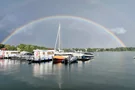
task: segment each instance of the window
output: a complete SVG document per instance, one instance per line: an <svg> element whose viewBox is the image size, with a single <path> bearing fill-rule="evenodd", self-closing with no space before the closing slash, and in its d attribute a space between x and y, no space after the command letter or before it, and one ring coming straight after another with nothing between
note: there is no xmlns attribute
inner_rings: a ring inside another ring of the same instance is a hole
<svg viewBox="0 0 135 90"><path fill-rule="evenodd" d="M54 52L47 52L48 55L50 55L54 54Z"/></svg>

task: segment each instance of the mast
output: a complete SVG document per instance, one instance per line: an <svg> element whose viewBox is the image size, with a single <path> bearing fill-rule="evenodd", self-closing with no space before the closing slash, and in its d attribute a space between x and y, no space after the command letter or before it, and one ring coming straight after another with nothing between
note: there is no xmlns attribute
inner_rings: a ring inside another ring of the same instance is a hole
<svg viewBox="0 0 135 90"><path fill-rule="evenodd" d="M59 25L57 35L55 45L55 51L56 49L58 40L59 40L58 47L59 52L60 50L60 45L61 47L60 42L61 44L60 39L60 29L61 27L59 23Z"/></svg>
<svg viewBox="0 0 135 90"><path fill-rule="evenodd" d="M61 44L60 40L61 42L60 31L61 25L59 23L59 47L58 48L60 52L60 45L61 47L60 42Z"/></svg>

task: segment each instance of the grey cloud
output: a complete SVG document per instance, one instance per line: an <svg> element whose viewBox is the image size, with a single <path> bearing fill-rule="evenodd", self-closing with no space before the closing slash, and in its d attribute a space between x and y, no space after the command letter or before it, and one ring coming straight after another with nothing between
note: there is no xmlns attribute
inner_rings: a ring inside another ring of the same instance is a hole
<svg viewBox="0 0 135 90"><path fill-rule="evenodd" d="M123 0L111 0L113 1L105 0L69 0L65 1L61 0L60 1L50 0L40 0L40 2L37 0L12 1L8 0L9 1L4 1L0 3L0 9L1 11L0 16L6 15L5 17L0 18L0 32L4 31L6 32L6 36L8 31L12 33L12 31L30 22L39 18L58 15L65 15L78 16L84 18L89 19L97 23L102 25L107 28L110 28L113 33L119 38L128 46L135 46L135 42L131 41L134 37L134 28L135 28L134 24L135 20L134 18L135 12L133 12L134 10L134 0L130 1L126 0L122 1ZM63 39L65 38L67 40L62 40L66 46L73 46L71 45L79 46L83 46L82 44L78 43L80 41L86 44L86 42L83 42L83 39L88 38L86 41L88 41L87 44L91 47L108 46L108 47L112 45L115 46L114 44L118 42L109 40L112 38L101 28L96 28L94 25L93 27L88 24L80 20L76 22L71 21L69 25L69 23L62 25L62 30L64 34L61 34L64 36ZM56 31L49 32L49 30L53 29L54 31L58 27L51 24L51 26L47 28L46 27L38 26L38 28L34 27L35 28L28 26L30 27L24 28L27 30L22 31L22 34L20 33L12 38L13 41L14 39L14 43L20 43L18 38L27 38L25 39L21 39L24 41L30 43L46 45L51 46L49 45L54 44L50 42L56 42L54 41L56 40L50 41L54 38L56 37L52 37L52 36L56 36ZM76 41L77 43L70 43L64 42L64 41L69 40L69 42L70 42L70 39L75 39L72 41ZM0 38L4 38L3 33L1 36L0 34ZM48 38L51 33L51 39L51 40L49 39L48 41ZM70 34L71 32L76 34L76 36ZM36 39L33 42L33 38L34 36L34 39L36 35ZM120 27L118 26L124 26L124 28ZM106 39L106 37L110 37L111 38ZM42 38L46 40L41 41ZM47 25L44 23L39 23L42 24ZM79 41L78 38L82 38ZM106 42L108 42L108 45L106 45ZM4 8L8 10L3 10ZM115 27L111 29L110 27ZM5 5L2 3L5 2ZM84 35L84 37L80 36ZM67 19L66 22L68 21ZM13 43L12 41L11 44Z"/></svg>
<svg viewBox="0 0 135 90"><path fill-rule="evenodd" d="M91 24L76 20L70 19L68 17L68 21L67 19L62 19L61 22L61 38L62 48L75 47L83 48L84 47L116 47L121 46L120 44L113 39L111 38L109 34L104 35L104 34L100 33L103 31L101 30L95 26ZM48 47L54 47L55 43L56 36L58 28L58 23L54 24L51 22L60 21L60 19L56 19L56 20L47 21L43 21L37 24L29 25L24 28L19 32L21 33L17 33L10 38L6 43L11 44L17 44L22 43L33 44L44 45ZM49 22L51 23L48 23Z"/></svg>
<svg viewBox="0 0 135 90"><path fill-rule="evenodd" d="M15 29L18 23L18 19L16 15L12 14L9 14L5 16L0 20L0 30L4 30L3 31L11 33L9 32L11 32ZM7 31L5 31L5 30L6 30Z"/></svg>
<svg viewBox="0 0 135 90"><path fill-rule="evenodd" d="M124 34L128 31L127 30L121 27L120 28L116 28L110 29L113 33L118 34Z"/></svg>
<svg viewBox="0 0 135 90"><path fill-rule="evenodd" d="M99 4L100 2L100 0L90 0L88 1L92 4Z"/></svg>
<svg viewBox="0 0 135 90"><path fill-rule="evenodd" d="M17 21L17 17L13 14L9 14L7 15L0 21L1 23L8 22L16 22Z"/></svg>
<svg viewBox="0 0 135 90"><path fill-rule="evenodd" d="M5 26L2 24L0 24L0 28L3 28Z"/></svg>

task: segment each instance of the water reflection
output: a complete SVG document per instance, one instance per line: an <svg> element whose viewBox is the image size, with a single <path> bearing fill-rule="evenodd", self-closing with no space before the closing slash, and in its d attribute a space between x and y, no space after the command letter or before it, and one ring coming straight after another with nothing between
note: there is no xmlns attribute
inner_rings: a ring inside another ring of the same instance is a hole
<svg viewBox="0 0 135 90"><path fill-rule="evenodd" d="M46 75L53 75L53 68L52 70L53 66L52 68L52 62L46 62L48 63L37 64L33 64L33 76L36 77L42 77Z"/></svg>
<svg viewBox="0 0 135 90"><path fill-rule="evenodd" d="M15 66L20 64L20 61L14 60L0 60L0 68L4 69L4 70L9 68L10 67Z"/></svg>
<svg viewBox="0 0 135 90"><path fill-rule="evenodd" d="M44 77L49 78L55 78L53 79L55 83L56 81L57 87L59 87L60 90L62 86L63 81L62 83L63 79L62 81L62 74L63 70L61 69L63 69L63 65L61 63L55 64L54 64L51 62L47 63L37 64L34 64L33 69L33 76L35 77L42 78L46 78Z"/></svg>
<svg viewBox="0 0 135 90"><path fill-rule="evenodd" d="M84 68L85 70L85 65L90 63L90 61L83 62L79 61L81 62L70 64L66 64L66 65L61 63L53 64L53 62L50 62L38 64L32 64L33 66L33 76L37 78L49 80L47 79L54 79L52 80L58 84L56 85L60 88L58 89L61 89L64 83L64 81L68 82L69 81L70 83L71 79L71 78L74 72L75 73L79 72L79 69L83 70Z"/></svg>
<svg viewBox="0 0 135 90"><path fill-rule="evenodd" d="M20 64L25 64L25 62L21 62L18 60L12 60L4 59L6 60L2 59L0 61L0 72L3 72L3 74L10 74L18 71L20 66Z"/></svg>
<svg viewBox="0 0 135 90"><path fill-rule="evenodd" d="M18 60L0 60L0 74L2 78L0 78L1 82L7 82L8 84L13 81L16 85L24 87L23 85L24 83L28 85L30 87L35 87L38 89L42 89L44 88L48 90L69 89L75 89L79 90L83 89L80 87L83 87L91 89L91 87L96 89L102 89L97 87L103 87L103 89L107 89L106 87L110 88L113 87L117 86L126 87L132 87L134 88L135 79L134 78L135 72L133 72L135 68L135 59L134 61L132 57L133 57L134 53L123 53L123 54L119 52L112 53L114 52L108 53L109 52L106 53L102 52L92 60L91 60L84 62L79 61L78 63L68 64L66 65L61 63L55 64L51 63L53 62L49 62L38 64L33 64L35 63L30 64L26 61L23 62ZM6 77L7 80L4 80L3 77Z"/></svg>
<svg viewBox="0 0 135 90"><path fill-rule="evenodd" d="M33 64L33 76L36 77L42 78L43 76L47 76L48 74L48 76L52 75L59 76L60 79L63 73L62 72L70 73L71 72L75 70L76 68L76 70L80 69L84 69L85 68L85 64L88 64L92 61L88 60L90 61L84 61L86 62L79 61L78 63L70 64L65 64L59 63L55 64L51 62L44 63L38 64Z"/></svg>
<svg viewBox="0 0 135 90"><path fill-rule="evenodd" d="M74 63L72 64L68 64L66 65L61 63L53 64L52 62L48 62L39 64L34 63L30 64L29 65L27 61L13 60L0 60L0 73L1 73L8 76L12 77L12 79L23 82L27 83L33 86L35 86L36 85L37 87L42 86L52 87L53 86L48 84L51 83L52 83L54 87L61 89L63 88L63 84L64 85L68 82L70 83L72 81L74 74L79 73L79 69L85 69L86 64L89 64L90 62L90 61ZM45 83L45 82L49 82L50 83Z"/></svg>

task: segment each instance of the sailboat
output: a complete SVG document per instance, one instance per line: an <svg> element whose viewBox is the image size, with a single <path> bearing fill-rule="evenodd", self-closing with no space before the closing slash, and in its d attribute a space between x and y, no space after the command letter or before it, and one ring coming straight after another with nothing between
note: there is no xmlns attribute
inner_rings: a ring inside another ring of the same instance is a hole
<svg viewBox="0 0 135 90"><path fill-rule="evenodd" d="M66 59L64 58L67 58L67 56L65 57L63 54L62 56L63 52L61 49L61 44L60 40L61 42L60 38L61 40L60 35L61 24L59 24L57 35L55 45L55 53L53 58L53 62L61 62ZM57 44L58 44L58 50L57 48ZM58 41L59 43L57 43Z"/></svg>
<svg viewBox="0 0 135 90"><path fill-rule="evenodd" d="M62 62L67 63L77 61L77 58L73 56L73 53L65 52L62 50L61 49L61 41L60 43L61 39L60 35L61 37L60 33L61 29L60 31L61 27L61 24L59 24L57 35L55 45L55 51L56 51L53 57L53 62L55 63L56 62L57 63ZM57 46L57 42L59 42L58 45L58 49L56 49Z"/></svg>
<svg viewBox="0 0 135 90"><path fill-rule="evenodd" d="M77 62L79 60L84 61L89 60L94 56L88 53L84 53L70 52L65 52L62 50L61 49L61 41L60 43L61 39L60 35L61 37L60 33L61 29L61 24L59 24L57 35L55 45L55 51L56 51L53 58L53 62L61 62L68 63ZM57 45L57 41L58 43L58 49L56 49Z"/></svg>

